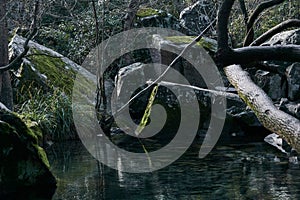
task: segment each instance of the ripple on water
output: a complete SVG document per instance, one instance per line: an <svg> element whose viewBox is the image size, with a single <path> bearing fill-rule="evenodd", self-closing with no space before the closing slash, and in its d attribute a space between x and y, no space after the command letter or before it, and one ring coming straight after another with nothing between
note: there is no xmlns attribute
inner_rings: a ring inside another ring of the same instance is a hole
<svg viewBox="0 0 300 200"><path fill-rule="evenodd" d="M59 180L58 188L52 199L132 199L136 200L143 199L156 199L160 200L169 199L246 199L300 199L300 173L299 166L288 164L287 160L284 156L268 145L259 143L240 147L217 146L208 156L203 159L198 158L197 146L193 146L192 151L189 151L173 164L163 169L152 173L140 174L130 174L116 171L103 166L99 169L96 161L85 149L80 142L67 142L69 143L55 144L48 149L49 160L51 164L53 172ZM274 160L275 156L281 160L279 162Z"/></svg>

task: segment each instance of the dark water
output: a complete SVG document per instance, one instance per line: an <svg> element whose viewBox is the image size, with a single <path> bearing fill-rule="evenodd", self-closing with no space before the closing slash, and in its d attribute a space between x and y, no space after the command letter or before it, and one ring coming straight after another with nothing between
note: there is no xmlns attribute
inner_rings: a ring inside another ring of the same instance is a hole
<svg viewBox="0 0 300 200"><path fill-rule="evenodd" d="M171 199L256 199L300 199L300 170L299 165L289 164L284 156L271 147L266 144L260 143L239 147L233 147L217 146L205 159L199 159L198 154L199 148L195 145L183 156L170 166L152 173L142 174L132 174L124 173L105 167L98 166L96 160L88 153L80 142L69 142L61 144L54 144L47 151L53 172L59 180L58 187L52 199L111 199L115 200L120 199L131 199L135 200L154 199L160 200Z"/></svg>

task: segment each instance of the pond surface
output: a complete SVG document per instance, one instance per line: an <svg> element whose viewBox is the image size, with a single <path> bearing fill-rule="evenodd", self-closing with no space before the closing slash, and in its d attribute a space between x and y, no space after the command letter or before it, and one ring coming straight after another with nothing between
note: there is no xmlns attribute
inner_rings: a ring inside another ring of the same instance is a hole
<svg viewBox="0 0 300 200"><path fill-rule="evenodd" d="M151 199L163 200L168 199L195 199L199 200L204 199L247 199L300 199L300 170L299 165L289 164L286 158L277 150L265 143L257 143L239 147L217 146L205 159L198 159L199 146L195 145L189 149L189 151L178 160L168 167L152 173L140 174L132 174L124 173L98 165L95 159L88 153L80 142L67 142L69 143L53 144L47 151L52 170L58 179L58 187L52 199L76 199L80 200L85 199L91 200L96 199L111 199L115 200L122 199L144 200Z"/></svg>

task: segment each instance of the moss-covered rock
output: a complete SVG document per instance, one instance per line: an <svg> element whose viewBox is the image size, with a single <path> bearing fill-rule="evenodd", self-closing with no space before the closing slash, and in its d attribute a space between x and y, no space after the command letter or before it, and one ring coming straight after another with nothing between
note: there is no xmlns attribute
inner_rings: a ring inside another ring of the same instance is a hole
<svg viewBox="0 0 300 200"><path fill-rule="evenodd" d="M73 80L75 79L76 73L73 69L70 69L67 65L62 59L58 57L58 58L47 56L47 52L46 55L40 55L32 56L28 59L33 65L40 73L46 77L46 81L47 85L52 85L61 89L67 94L71 94L73 86ZM40 54L44 53L36 49L33 50L33 52L37 54Z"/></svg>
<svg viewBox="0 0 300 200"><path fill-rule="evenodd" d="M30 40L29 45L30 49L26 56L23 58L22 62L13 72L14 101L16 111L21 114L21 118L31 126L36 132L40 132L39 128L42 130L43 134L47 140L61 140L76 139L77 135L74 124L73 124L71 104L71 96L76 76L77 73L81 73L85 80L96 81L96 76L91 73L90 71L96 72L97 69L89 69L89 71L58 53L44 46ZM23 44L24 46L25 39L19 35L15 35L10 42L10 59L12 59L20 54L24 49ZM31 122L33 121L37 122L37 124ZM86 82L81 83L85 84Z"/></svg>
<svg viewBox="0 0 300 200"><path fill-rule="evenodd" d="M162 10L152 9L154 8L143 7L138 10L136 14L136 20L137 18L135 25L137 27L154 27L169 28L175 30L180 30L181 27L180 27L178 19L177 19L172 15Z"/></svg>
<svg viewBox="0 0 300 200"><path fill-rule="evenodd" d="M41 90L45 93L48 92L54 88L58 88L62 91L68 95L70 95L72 91L73 85L74 80L77 72L82 69L80 66L63 56L54 51L36 43L31 42L29 43L30 49L28 55L24 58L22 63L20 67L14 72L15 78L15 85L17 94L22 95L25 93L33 93L37 90ZM16 34L12 39L10 46L10 57L12 58L18 56L22 52L23 48L24 39Z"/></svg>
<svg viewBox="0 0 300 200"><path fill-rule="evenodd" d="M217 41L213 39L206 37L202 37L198 43L197 41L197 46L198 44L201 48L202 47L211 52L216 53L217 49ZM164 38L176 44L188 44L192 42L195 38L195 36L172 36Z"/></svg>
<svg viewBox="0 0 300 200"><path fill-rule="evenodd" d="M137 11L136 16L139 17L147 17L157 15L167 15L162 13L166 13L161 11L160 11L156 9L149 8L143 7L145 8L141 8Z"/></svg>
<svg viewBox="0 0 300 200"><path fill-rule="evenodd" d="M56 180L49 169L49 163L45 152L38 144L38 139L39 135L34 132L26 126L24 122L15 114L0 109L0 185L0 197L25 187L31 188L34 187L38 187L40 191L43 189L48 190L55 189L56 185Z"/></svg>

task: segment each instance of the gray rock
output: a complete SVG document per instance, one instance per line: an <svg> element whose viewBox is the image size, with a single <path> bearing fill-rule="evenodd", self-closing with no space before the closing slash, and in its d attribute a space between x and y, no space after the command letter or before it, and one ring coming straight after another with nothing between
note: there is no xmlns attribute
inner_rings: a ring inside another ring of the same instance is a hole
<svg viewBox="0 0 300 200"><path fill-rule="evenodd" d="M27 56L22 59L22 63L13 72L13 86L15 98L18 102L23 104L24 100L28 100L35 97L30 95L37 95L46 99L51 94L55 93L60 95L59 100L64 99L64 113L67 115L55 119L57 123L57 129L51 130L52 131L60 130L59 126L65 126L67 122L70 129L63 128L69 134L56 134L65 136L59 139L73 139L78 137L74 129L73 130L74 125L72 120L62 122L59 120L64 120L69 113L71 116L71 110L72 106L68 102L74 103L76 98L76 103L81 102L87 102L93 106L95 105L96 76L84 68L69 59L54 51L46 47L32 41L29 41L29 47L30 49ZM24 49L25 38L15 35L10 42L9 47L10 59L12 59L19 55ZM52 138L52 133L50 137L51 132L44 128L43 131L45 135ZM77 78L76 92L74 92L74 81ZM40 124L45 123L41 119L38 124L42 127L46 127ZM52 115L47 116L51 119ZM74 98L72 100L72 94Z"/></svg>
<svg viewBox="0 0 300 200"><path fill-rule="evenodd" d="M210 106L211 108L211 97L210 93L189 88L175 83L163 81L156 95L155 102L161 104L164 108L170 120L175 122L180 115L180 111L178 110L183 108L177 103L181 102L187 105L191 103L195 99L199 104L201 118L199 130L200 137L204 137L210 121L211 114ZM252 130L259 130L263 128L253 112L249 109L246 109L246 105L242 102L238 100L228 99L229 109L226 110L227 114L226 122L220 139L221 143L233 143L257 141L262 141L264 136L264 132L257 137L253 135ZM119 72L115 83L117 88L115 90L117 95L117 99L121 100L121 104L119 107L127 102L123 99L129 100L132 95L133 88L136 88L147 80L145 69L151 67L148 64L136 63L124 68ZM133 121L138 124L143 115L148 102L148 99L151 92L151 89L143 95L134 101L133 101L129 110ZM191 116L195 109L185 109ZM168 131L172 132L175 126L168 126ZM212 117L218 117L218 113L215 113ZM129 129L135 130L131 126ZM119 133L115 133L123 138Z"/></svg>
<svg viewBox="0 0 300 200"><path fill-rule="evenodd" d="M268 41L262 44L262 46L266 46L283 45L300 45L300 29L296 29L294 30L286 31L279 33L275 35ZM268 63L278 65L283 66L281 67L286 67L292 64L291 62L275 61L269 61L265 63Z"/></svg>
<svg viewBox="0 0 300 200"><path fill-rule="evenodd" d="M146 82L143 68L144 64L142 63L135 63L133 64L128 66L120 69L115 79L115 87L116 85L115 92L116 93L112 95L115 95L117 103L116 106L118 106L114 109L118 109L122 107L131 97L137 89L142 87Z"/></svg>
<svg viewBox="0 0 300 200"><path fill-rule="evenodd" d="M275 147L283 153L285 154L289 154L283 149L283 139L278 135L274 133L273 133L269 135L264 138L264 141L271 145Z"/></svg>
<svg viewBox="0 0 300 200"><path fill-rule="evenodd" d="M278 106L279 108L280 109L298 118L299 120L300 118L300 103L298 102L291 102L286 98L282 98Z"/></svg>
<svg viewBox="0 0 300 200"><path fill-rule="evenodd" d="M300 100L300 63L294 63L286 69L286 73L288 86L288 98L293 101Z"/></svg>
<svg viewBox="0 0 300 200"><path fill-rule="evenodd" d="M156 62L168 66L183 50L194 38L187 36L175 36L164 38L158 35L153 35L153 42L159 51L159 55L155 55L153 59ZM176 70L188 80L190 84L195 86L202 87L207 87L204 81L201 76L190 63L181 58L174 64L173 64L172 68ZM198 65L207 65L212 64L207 60L203 59L203 54L199 53L199 46L195 46L190 48L189 54L187 55L190 59L195 61ZM211 40L206 40L197 44L198 45L206 49L207 46L210 46L212 51L213 51L215 45L214 40L210 39ZM167 81L174 82L178 82L179 78L173 76L174 78ZM158 74L161 74L160 70ZM176 53L171 52L177 52Z"/></svg>
<svg viewBox="0 0 300 200"><path fill-rule="evenodd" d="M262 88L268 95L272 100L279 100L281 97L285 95L285 87L282 86L282 77L281 79L280 75L276 74L261 70L258 70L255 75L255 80L256 84Z"/></svg>
<svg viewBox="0 0 300 200"><path fill-rule="evenodd" d="M233 106L227 109L227 114L236 120L242 122L248 126L250 127L254 127L255 126L260 127L261 125L261 124L252 110L248 109L247 110L245 106Z"/></svg>
<svg viewBox="0 0 300 200"><path fill-rule="evenodd" d="M216 16L217 11L212 1L205 0L201 0L199 1L198 1L194 4L184 9L180 14L180 24L184 29L185 34L190 35L199 35L211 22Z"/></svg>
<svg viewBox="0 0 300 200"><path fill-rule="evenodd" d="M163 106L172 126L169 125L166 131L171 132L175 129L174 124L178 124L178 117L182 108L177 102L182 102L188 104L195 98L199 106L201 118L200 119L199 134L205 134L209 124L211 116L218 118L218 113L211 114L211 98L215 97L210 93L184 86L182 85L190 85L197 86L201 88L208 88L204 81L194 67L196 63L189 63L180 58L177 63L173 66L174 70L170 70L163 79L156 95L155 102ZM145 83L150 79L150 83L162 74L166 68L185 47L191 41L188 37L181 38L181 36L174 38L163 38L158 35L153 35L153 44L158 51L153 52L152 59L155 63L161 63L161 65L153 65L138 63L122 68L119 72L115 82L116 88L114 94L116 94L116 99L120 99L123 104L129 100L137 91L142 89ZM247 109L245 104L238 98L228 99L228 106L226 123L220 140L227 144L232 143L233 139L237 143L241 142L262 141L266 132L257 119L255 115L251 110ZM133 121L138 124L144 113L151 90L150 89L137 99L132 102L129 107L130 116ZM198 66L210 66L204 55L198 51L193 52L194 48L199 48L195 46L188 53L190 62L195 61L201 61ZM206 73L209 86L213 86L215 81L209 76L211 75ZM191 115L199 111L189 110ZM186 82L182 81L181 76L184 76ZM119 131L115 134L119 136ZM221 88L215 88L217 91Z"/></svg>
<svg viewBox="0 0 300 200"><path fill-rule="evenodd" d="M63 76L64 72L68 73L70 81L75 78L71 76L72 72L79 73L84 77L89 80L96 82L96 76L90 72L86 69L60 54L44 46L32 41L30 41L28 45L30 49L27 55L34 54L39 54L41 55L24 57L22 62L23 67L19 68L18 70L14 72L15 76L19 78L25 73L34 73L38 79L38 83L42 83L47 84L46 80L50 81L55 85L49 77L55 77L55 74L48 74L52 71L48 69L43 69L44 72L42 74L40 68L43 67L45 68L52 64L54 65L58 63L63 66L63 70L58 68ZM16 57L24 51L24 46L25 38L18 35L15 35L12 39L9 45L9 56L10 60ZM48 66L39 66L39 59L43 59L43 61L47 62ZM50 55L48 56L41 57L44 55ZM30 70L26 72L22 70Z"/></svg>
<svg viewBox="0 0 300 200"><path fill-rule="evenodd" d="M300 29L296 29L296 30L285 31L277 34L271 38L268 42L264 43L263 45L269 46L270 45L287 45L291 44L300 45Z"/></svg>

